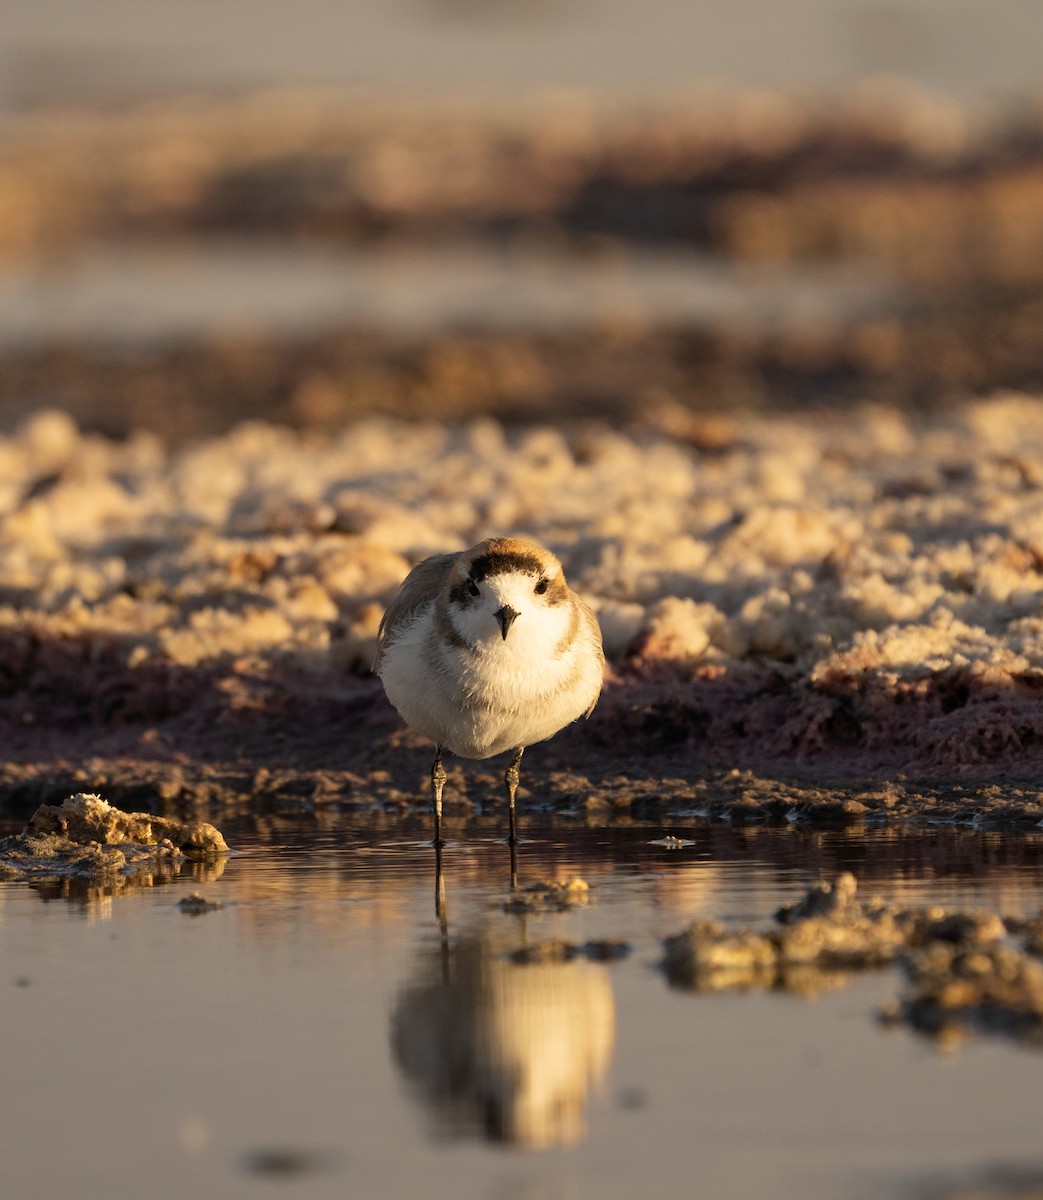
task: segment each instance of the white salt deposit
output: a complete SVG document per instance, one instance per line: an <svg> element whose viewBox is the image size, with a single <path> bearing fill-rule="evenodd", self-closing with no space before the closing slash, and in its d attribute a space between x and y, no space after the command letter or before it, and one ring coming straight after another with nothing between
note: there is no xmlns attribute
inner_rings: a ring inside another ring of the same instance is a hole
<svg viewBox="0 0 1043 1200"><path fill-rule="evenodd" d="M1043 400L1006 394L926 417L868 408L800 419L737 415L707 453L700 451L699 419L674 411L633 435L593 424L569 433L545 427L510 433L488 418L454 428L371 419L328 438L253 423L194 447L172 452L144 433L122 444L80 433L64 414L42 411L0 445L0 632L83 639L134 664L162 658L186 665L257 657L303 669L367 669L383 605L414 562L429 553L462 548L492 533L522 532L546 543L563 558L571 581L599 612L610 656L710 667L772 663L815 681L873 673L897 682L956 665L1008 677L1043 669Z"/></svg>

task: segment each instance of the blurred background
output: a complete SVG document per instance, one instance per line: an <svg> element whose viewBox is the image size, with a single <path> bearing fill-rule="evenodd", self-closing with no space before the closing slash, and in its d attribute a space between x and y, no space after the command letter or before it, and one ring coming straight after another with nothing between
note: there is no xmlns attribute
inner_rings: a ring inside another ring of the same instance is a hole
<svg viewBox="0 0 1043 1200"><path fill-rule="evenodd" d="M198 90L260 89L284 85L376 86L426 90L589 86L649 94L712 80L739 87L846 89L861 78L882 74L902 75L922 87L965 98L1010 96L1039 86L1043 14L1034 0L648 0L640 6L621 0L358 0L349 5L325 0L257 4L242 0L162 0L146 5L123 0L97 0L87 7L64 0L8 0L0 39L1 97L9 109L59 98L114 100Z"/></svg>
<svg viewBox="0 0 1043 1200"><path fill-rule="evenodd" d="M255 417L326 429L369 411L450 419L488 412L509 420L596 415L674 420L678 412L835 406L866 399L919 408L1004 388L1043 387L1043 10L1035 0L521 0L319 0L259 6L236 0L70 5L67 0L16 0L0 25L0 429L8 430L39 406L65 407L84 427L116 436L145 427L176 443Z"/></svg>

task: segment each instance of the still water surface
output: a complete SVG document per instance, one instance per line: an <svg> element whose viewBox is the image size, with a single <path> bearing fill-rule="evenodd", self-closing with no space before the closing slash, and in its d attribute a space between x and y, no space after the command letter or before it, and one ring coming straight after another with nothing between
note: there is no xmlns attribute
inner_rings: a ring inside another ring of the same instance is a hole
<svg viewBox="0 0 1043 1200"><path fill-rule="evenodd" d="M508 849L485 825L452 828L444 863L444 910L436 916L434 860L421 826L366 828L333 815L320 820L267 820L224 828L237 853L218 866L113 891L0 885L0 1041L5 1103L0 1129L0 1194L27 1200L148 1195L150 1200L267 1195L575 1200L586 1197L919 1197L1043 1167L1038 1117L1043 1057L998 1041L976 1041L948 1057L914 1034L882 1030L874 1013L902 987L896 972L873 973L811 998L775 993L699 995L671 988L659 968L661 941L696 917L759 925L823 874L850 867L864 890L909 903L986 904L1008 913L1034 913L1043 905L1043 839L935 833L918 836L685 827L683 849L657 847L664 829L527 825L518 863L519 883L580 874L590 884L590 903L563 912L511 913ZM626 939L631 952L620 960L518 965L509 954L552 938L582 945L593 939ZM176 906L194 891L223 907L194 918Z"/></svg>
<svg viewBox="0 0 1043 1200"><path fill-rule="evenodd" d="M335 250L270 239L241 238L172 245L105 246L43 263L0 263L0 348L72 338L125 345L247 331L275 336L309 334L348 326L390 332L405 339L455 329L474 331L578 329L633 322L739 328L768 334L811 324L821 329L894 310L901 297L879 270L865 263L834 267L791 266L763 274L673 246L669 251L629 248L627 253L592 255L526 245L520 249L475 239L419 247Z"/></svg>

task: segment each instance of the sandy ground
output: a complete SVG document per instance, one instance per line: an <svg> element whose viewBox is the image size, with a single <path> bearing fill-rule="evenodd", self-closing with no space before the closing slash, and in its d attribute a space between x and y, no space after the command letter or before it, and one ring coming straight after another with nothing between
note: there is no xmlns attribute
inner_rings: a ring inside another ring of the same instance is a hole
<svg viewBox="0 0 1043 1200"><path fill-rule="evenodd" d="M81 434L64 414L43 413L0 444L3 466L2 715L6 725L5 793L38 797L58 774L110 797L151 791L166 799L285 792L327 803L420 803L428 757L388 708L368 670L381 609L413 562L431 552L467 546L493 530L524 530L554 547L602 623L612 676L596 715L529 756L524 781L538 801L609 812L643 806L740 811L767 804L774 816L846 819L916 811L922 789L945 791L938 804L1035 823L1043 814L1031 782L1039 771L1043 645L1039 597L1043 561L1043 402L1007 395L920 419L871 407L810 425L800 418L701 419L672 407L628 431L597 424L508 430L489 418L458 426L368 420L331 437L254 424L176 452L144 434L121 443ZM817 785L857 781L857 796L782 792L734 770ZM474 800L494 779L487 765L452 772L453 796Z"/></svg>
<svg viewBox="0 0 1043 1200"><path fill-rule="evenodd" d="M224 104L193 102L105 114L33 113L7 125L0 147L0 248L8 261L60 261L80 248L206 240L211 233L396 249L453 235L558 247L563 271L577 254L628 256L640 244L689 247L753 276L825 263L887 277L891 308L778 329L674 327L637 310L624 321L559 332L442 330L420 339L359 325L287 338L258 332L134 346L102 341L5 343L0 350L0 796L18 808L88 790L142 807L326 804L422 807L429 751L399 724L368 670L381 610L409 568L425 554L464 547L492 533L522 532L550 544L600 618L612 671L596 715L525 758L523 803L656 818L665 811L812 821L919 819L1038 824L1043 672L1043 349L1037 292L1043 279L1040 120L1034 108L1000 120L919 98L866 97L829 109L777 98L622 110L573 98L502 111L409 105L399 110L286 94ZM498 788L495 765L453 767L447 798L459 811Z"/></svg>

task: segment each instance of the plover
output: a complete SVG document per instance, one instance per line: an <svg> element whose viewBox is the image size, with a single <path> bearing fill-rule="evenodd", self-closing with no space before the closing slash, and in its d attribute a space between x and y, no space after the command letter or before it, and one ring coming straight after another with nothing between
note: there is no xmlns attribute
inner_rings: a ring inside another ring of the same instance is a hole
<svg viewBox="0 0 1043 1200"><path fill-rule="evenodd" d="M431 780L436 845L441 845L442 792L447 777L441 762L443 749L469 759L484 759L512 750L505 776L512 845L516 839L515 802L524 747L545 740L594 708L603 685L605 661L599 624L591 608L568 587L558 558L535 542L515 537L494 537L460 553L433 556L420 562L408 575L381 620L374 671L381 678L386 694L405 722L436 745Z"/></svg>

